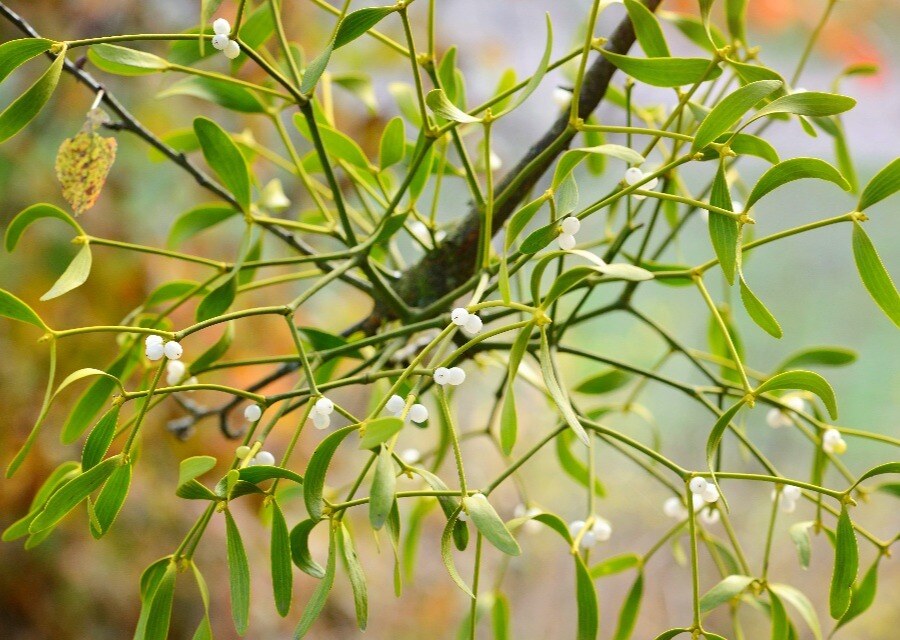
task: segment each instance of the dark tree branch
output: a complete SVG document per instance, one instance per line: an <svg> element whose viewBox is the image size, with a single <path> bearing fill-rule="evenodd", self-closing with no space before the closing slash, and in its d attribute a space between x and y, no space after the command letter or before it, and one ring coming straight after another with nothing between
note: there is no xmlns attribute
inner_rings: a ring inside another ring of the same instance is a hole
<svg viewBox="0 0 900 640"><path fill-rule="evenodd" d="M467 215L438 247L427 254L416 264L407 269L395 285L396 292L411 306L424 308L469 280L476 270L478 248L483 212L479 206L472 206ZM553 164L558 156L567 149L577 132L569 124L569 113L567 109L495 188L499 196L494 208L492 236L500 230L505 222L518 208L525 196ZM585 73L578 109L579 118L585 119L596 109L605 94L616 68L603 57L598 57ZM626 16L605 45L610 52L626 54L635 41L635 33L631 22ZM359 325L371 334L385 321L393 318L389 309L376 303L370 315ZM654 12L662 0L646 0L645 5Z"/></svg>

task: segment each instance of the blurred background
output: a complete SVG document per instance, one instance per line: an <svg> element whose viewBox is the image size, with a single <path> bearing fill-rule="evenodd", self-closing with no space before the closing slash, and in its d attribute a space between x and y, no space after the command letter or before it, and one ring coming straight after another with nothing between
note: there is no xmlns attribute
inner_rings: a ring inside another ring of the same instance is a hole
<svg viewBox="0 0 900 640"><path fill-rule="evenodd" d="M236 446L207 421L184 443L166 431L166 422L183 414L170 401L151 414L129 500L104 542L92 541L83 512L70 517L45 543L26 553L20 542L0 544L0 638L14 640L129 638L138 615L138 579L145 566L174 549L201 508L173 497L179 460L205 453L225 460ZM852 259L849 227L837 225L761 249L748 259L747 277L783 326L785 338L773 341L738 310L735 315L753 369L768 371L796 348L839 344L859 352L854 366L824 371L838 393L842 425L898 436L900 412L899 334L861 287ZM842 81L841 90L860 102L843 120L862 184L900 151L900 85L898 78L900 6L892 0L839 2L799 85L826 91L839 71L851 63L874 62L881 68L876 76ZM68 232L60 225L42 224L30 230L15 255L0 252L0 285L34 305L52 327L117 323L160 283L199 275L184 265L98 247L89 283L61 299L36 302L72 258ZM453 1L439 3L438 48L458 44L471 105L490 97L504 68L530 74L543 46L543 12L551 12L558 54L578 41L588 0ZM398 601L391 585L392 555L386 538L380 545L359 525L357 545L370 582L370 639L455 638L466 604L439 561L441 518L426 521L413 578ZM207 198L177 167L154 161L138 138L120 133L118 158L98 205L81 220L93 235L162 246L173 219ZM63 205L52 167L57 147L80 128L93 95L66 76L48 107L25 131L0 147L0 230L23 208L40 200ZM564 638L574 633L572 562L554 533L521 535L525 555L509 563L503 588L512 603L514 638ZM68 39L119 33L181 31L195 25L200 3L168 0L11 0L7 3L49 38ZM593 559L648 549L671 524L660 511L665 492L614 452L600 448L600 473L609 493L597 509L614 526L613 538L594 552ZM0 321L0 459L5 466L33 424L45 385L47 358L32 327ZM408 61L364 38L335 56L330 69L371 73L378 115L347 93L335 96L338 123L374 155L382 125L397 112L388 84L408 77ZM766 63L789 77L826 0L749 0L750 39ZM274 613L268 569L268 531L251 496L234 509L251 558L253 598L249 638L287 638L316 582L295 570L295 604L286 622ZM23 515L42 480L62 461L80 456L80 446L60 446L57 433L80 389L59 398L37 448L14 479L0 481L0 531ZM633 637L643 639L690 621L689 570L667 546L648 565L643 609ZM783 188L756 207L757 235L848 211L855 199L828 184L803 181ZM701 467L709 417L668 389L655 386L641 400L657 416L664 453L686 466ZM810 570L801 570L786 528L813 515L811 506L778 519L770 576L807 592L828 628L827 595L832 553L826 539L814 538ZM184 126L210 106L190 98L153 99L173 79L153 76L139 79L102 78L143 123L159 135ZM614 358L650 367L665 350L658 338L626 317L604 316L601 322L579 327L572 339ZM564 73L550 76L520 111L496 126L496 152L509 167L557 115L552 88L569 82ZM689 345L706 349L706 312L699 313L698 300L678 288L643 287L635 305ZM584 518L584 491L561 474L550 448L531 461L523 478L530 500L569 519ZM726 483L735 525L754 568L761 562L770 488L762 485ZM879 596L869 614L847 626L838 637L877 640L896 639L900 616L895 600L900 578L896 559L881 561ZM222 521L215 519L196 556L211 588L215 637L236 637L230 619ZM759 409L747 415L752 438L784 473L808 474L810 446L795 433L768 430ZM341 286L312 299L297 316L302 323L337 331L367 313L367 301ZM330 33L334 19L308 1L284 0L287 32L313 57ZM900 277L900 229L895 198L872 209L867 229L894 277ZM348 583L341 577L311 638L357 638ZM469 369L471 383L462 388L458 412L463 428L483 425L496 371ZM281 332L256 319L241 330L229 358L285 353L290 348ZM829 137L808 138L797 125L777 124L770 139L784 158L805 155L834 160ZM107 336L65 341L59 371L104 366L116 353ZM894 536L900 524L895 498L875 493L853 516L882 539ZM190 638L202 612L194 585L180 579L170 638ZM520 450L543 433L554 417L541 397L523 388ZM598 581L603 637L610 635L633 572ZM198 236L186 250L227 260L234 253L237 225ZM706 232L698 217L669 257L695 264L712 256ZM475 442L464 449L473 486L488 481L501 467L494 450ZM855 473L896 456L894 451L852 438L844 461ZM0 86L0 103L5 105L26 86L41 63L34 62ZM232 131L247 128L263 142L273 138L262 123L214 113ZM439 211L443 221L459 215L464 186L452 183ZM617 173L582 184L582 202L603 192L619 178ZM294 467L302 472L320 434L307 434L295 453ZM767 637L765 617L748 609L744 615L749 638ZM701 55L676 29L665 28L674 54ZM502 516L509 518L519 499L511 485L496 492ZM360 459L350 452L333 469L335 486L359 466ZM647 426L630 416L610 423L648 441ZM435 442L433 430L413 431L402 444L427 449ZM564 360L564 375L571 386L591 371L582 363ZM279 456L292 429L288 418L267 446ZM616 6L604 14L598 33L607 35L625 12ZM350 408L365 406L368 390L355 389L339 396ZM694 382L690 369L677 359L663 369L672 376ZM229 374L229 384L247 384L265 372L259 369ZM502 559L487 549L485 584L490 585ZM753 158L741 167L750 185L766 166ZM424 1L411 8L420 42L424 42ZM695 2L665 2L666 10L696 13ZM217 335L187 340L188 353L197 353ZM717 581L712 563L703 562L703 590ZM874 557L872 545L861 543L861 568L868 568ZM671 100L671 96L639 90L638 101ZM720 611L711 618L714 630L728 633L727 621ZM729 447L728 465L754 469ZM600 118L618 124L622 113L604 106ZM291 527L302 515L297 500L286 513ZM0 42L20 35L0 20ZM272 304L268 291L240 303ZM232 18L235 3L226 0L218 14ZM470 575L469 553L458 558L463 575ZM326 542L316 536L313 549L321 559ZM801 639L813 637L794 613ZM380 27L396 36L399 25L388 20ZM295 186L286 184L289 198L303 202ZM832 474L829 486L843 487L845 481Z"/></svg>

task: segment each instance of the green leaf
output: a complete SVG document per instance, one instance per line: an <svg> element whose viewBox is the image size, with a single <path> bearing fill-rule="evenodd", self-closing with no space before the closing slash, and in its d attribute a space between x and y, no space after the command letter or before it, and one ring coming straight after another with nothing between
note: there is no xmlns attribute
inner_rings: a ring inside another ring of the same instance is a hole
<svg viewBox="0 0 900 640"><path fill-rule="evenodd" d="M856 537L846 504L843 504L836 528L835 551L835 558L830 590L829 603L829 610L831 617L837 620L841 619L851 606L852 588L858 572L858 549Z"/></svg>
<svg viewBox="0 0 900 640"><path fill-rule="evenodd" d="M888 197L900 190L900 158L895 158L872 178L863 190L857 205L857 210L862 211Z"/></svg>
<svg viewBox="0 0 900 640"><path fill-rule="evenodd" d="M477 493L464 499L465 508L479 532L492 544L502 552L512 556L517 556L521 554L520 547L487 499L483 494Z"/></svg>
<svg viewBox="0 0 900 640"><path fill-rule="evenodd" d="M360 450L366 450L375 448L392 437L403 428L403 420L397 417L383 417L371 421L365 422L361 430L362 434L360 438L359 447Z"/></svg>
<svg viewBox="0 0 900 640"><path fill-rule="evenodd" d="M747 284L742 273L739 278L741 299L748 314L757 325L775 338L782 338L783 332L777 320L759 299L754 294Z"/></svg>
<svg viewBox="0 0 900 640"><path fill-rule="evenodd" d="M22 518L10 525L2 534L2 542L9 542L28 535L30 524L43 508L48 499L62 486L69 480L80 473L80 467L77 462L68 461L59 465L44 481L32 500L28 513Z"/></svg>
<svg viewBox="0 0 900 640"><path fill-rule="evenodd" d="M238 475L240 480L248 483L255 484L268 480L276 478L285 479L293 482L299 485L303 485L303 478L295 472L284 468L272 465L254 465L240 469Z"/></svg>
<svg viewBox="0 0 900 640"><path fill-rule="evenodd" d="M730 575L725 578L706 593L702 597L699 604L701 612L708 612L723 604L727 603L739 595L744 591L754 582L755 578L743 575Z"/></svg>
<svg viewBox="0 0 900 640"><path fill-rule="evenodd" d="M226 280L225 280L215 288L205 295L197 307L195 316L196 322L202 322L221 315L227 311L233 303L237 292L237 281L233 274L229 274Z"/></svg>
<svg viewBox="0 0 900 640"><path fill-rule="evenodd" d="M70 480L51 496L42 510L29 525L29 532L33 534L52 528L91 493L100 487L121 463L121 459L117 456L106 460Z"/></svg>
<svg viewBox="0 0 900 640"><path fill-rule="evenodd" d="M372 482L369 504L369 520L374 530L381 530L394 504L396 485L396 472L390 449L386 446L381 446L379 451Z"/></svg>
<svg viewBox="0 0 900 640"><path fill-rule="evenodd" d="M304 478L304 499L308 513L313 520L317 521L321 519L324 507L323 492L326 474L332 458L338 446L349 434L357 430L358 425L350 425L328 435L316 448L309 461Z"/></svg>
<svg viewBox="0 0 900 640"><path fill-rule="evenodd" d="M207 455L200 456L195 456L182 460L179 466L179 470L178 487L206 473L215 467L217 463L217 458Z"/></svg>
<svg viewBox="0 0 900 640"><path fill-rule="evenodd" d="M116 387L119 379L125 378L134 362L131 352L126 350L117 357L107 370L105 375L94 381L79 398L69 415L63 427L60 439L63 444L70 444L79 438L104 406L110 395Z"/></svg>
<svg viewBox="0 0 900 640"><path fill-rule="evenodd" d="M291 542L285 519L277 500L272 500L271 504L272 512L272 529L270 551L270 557L273 591L277 611L283 617L287 616L291 607L292 591Z"/></svg>
<svg viewBox="0 0 900 640"><path fill-rule="evenodd" d="M770 192L790 182L801 179L810 178L829 181L837 185L844 190L849 190L849 184L837 170L825 161L814 158L804 158L800 157L787 160L779 163L767 170L754 186L745 206L745 210L749 210L757 201Z"/></svg>
<svg viewBox="0 0 900 640"><path fill-rule="evenodd" d="M865 287L873 299L895 325L900 326L900 295L871 240L858 222L854 222L853 226L852 243L854 257L859 274Z"/></svg>
<svg viewBox="0 0 900 640"><path fill-rule="evenodd" d="M714 79L721 75L721 68L710 60L702 58L680 58L676 57L656 58L638 58L617 54L600 48L600 53L615 66L636 80L656 87L677 87Z"/></svg>
<svg viewBox="0 0 900 640"><path fill-rule="evenodd" d="M162 99L177 96L189 96L210 102L232 111L243 113L266 113L266 105L251 91L235 84L214 78L200 77L190 77L175 83L157 94L155 98Z"/></svg>
<svg viewBox="0 0 900 640"><path fill-rule="evenodd" d="M457 570L453 559L451 543L456 526L461 523L458 519L459 507L448 516L448 520L443 530L441 540L441 553L442 561L450 576L454 583L471 599L475 599L474 595Z"/></svg>
<svg viewBox="0 0 900 640"><path fill-rule="evenodd" d="M811 553L811 544L809 532L810 528L815 524L813 521L805 521L794 524L789 527L789 535L796 546L801 567L805 569L809 568Z"/></svg>
<svg viewBox="0 0 900 640"><path fill-rule="evenodd" d="M670 640L676 637L681 634L689 632L689 629L681 628L676 628L665 631L656 637L654 640Z"/></svg>
<svg viewBox="0 0 900 640"><path fill-rule="evenodd" d="M590 569L590 575L592 579L595 579L620 573L629 569L639 567L641 563L641 557L633 553L626 553L608 558L594 565Z"/></svg>
<svg viewBox="0 0 900 640"><path fill-rule="evenodd" d="M789 640L792 629L792 626L787 614L786 610L780 598L772 591L768 590L770 602L770 615L772 623L771 630L771 640Z"/></svg>
<svg viewBox="0 0 900 640"><path fill-rule="evenodd" d="M888 482L890 483L883 483L877 486L876 486L874 490L883 493L899 498L900 498L900 483Z"/></svg>
<svg viewBox="0 0 900 640"><path fill-rule="evenodd" d="M82 467L86 472L102 460L109 448L116 430L121 405L115 405L99 420L92 430L85 443L82 455Z"/></svg>
<svg viewBox="0 0 900 640"><path fill-rule="evenodd" d="M604 144L599 146L568 150L563 154L557 164L551 186L555 191L563 182L584 159L592 155L601 155L614 157L634 165L642 164L645 160L642 155L626 146L614 144Z"/></svg>
<svg viewBox="0 0 900 640"><path fill-rule="evenodd" d="M643 3L636 0L625 0L625 6L634 28L639 44L648 57L670 57L670 53L660 25L656 17Z"/></svg>
<svg viewBox="0 0 900 640"><path fill-rule="evenodd" d="M824 346L826 347L814 347L800 350L791 354L775 368L775 373L793 368L798 368L810 366L843 366L848 365L856 361L858 355L853 350L840 347Z"/></svg>
<svg viewBox="0 0 900 640"><path fill-rule="evenodd" d="M380 146L380 166L382 170L386 169L402 161L405 154L405 130L402 118L398 116L391 119L386 125L381 137Z"/></svg>
<svg viewBox="0 0 900 640"><path fill-rule="evenodd" d="M53 205L41 203L33 205L19 212L9 224L6 231L4 243L7 251L13 252L25 230L36 221L43 218L57 218L70 226L80 235L84 233L82 229L70 215Z"/></svg>
<svg viewBox="0 0 900 640"><path fill-rule="evenodd" d="M756 120L769 115L784 113L804 116L817 117L835 115L852 109L856 103L854 99L843 95L815 92L802 92L786 95L776 99L758 111L744 126Z"/></svg>
<svg viewBox="0 0 900 640"><path fill-rule="evenodd" d="M658 10L657 15L662 19L673 24L686 37L696 45L712 53L726 45L726 39L719 29L713 24L704 25L694 16L687 14Z"/></svg>
<svg viewBox="0 0 900 640"><path fill-rule="evenodd" d="M800 389L809 391L819 396L825 405L832 419L837 419L837 409L835 396L832 388L825 378L814 372L801 370L795 370L780 373L769 378L754 391L754 395L759 395L767 391L787 389Z"/></svg>
<svg viewBox="0 0 900 640"><path fill-rule="evenodd" d="M548 69L553 45L553 30L549 12L545 13L546 32L545 47L540 61L535 71L531 76L527 84L506 109L499 113L495 114L495 119L512 111L519 107L534 91L539 85L543 79Z"/></svg>
<svg viewBox="0 0 900 640"><path fill-rule="evenodd" d="M588 436L573 410L568 399L562 391L557 380L553 368L546 331L542 326L541 331L541 339L540 362L543 379L552 398L562 414L566 422L578 438L587 446Z"/></svg>
<svg viewBox="0 0 900 640"><path fill-rule="evenodd" d="M747 0L725 0L725 11L727 28L732 39L748 44L745 32L746 10Z"/></svg>
<svg viewBox="0 0 900 640"><path fill-rule="evenodd" d="M427 105L434 114L452 122L463 123L478 123L483 119L471 116L454 105L448 98L442 89L434 89L427 94L425 100Z"/></svg>
<svg viewBox="0 0 900 640"><path fill-rule="evenodd" d="M27 323L42 329L47 330L49 329L39 316L24 302L17 297L5 290L0 289L0 316Z"/></svg>
<svg viewBox="0 0 900 640"><path fill-rule="evenodd" d="M582 486L589 487L589 473L587 465L584 461L575 455L571 449L575 436L570 429L559 434L556 439L556 451L558 460L563 471ZM594 477L594 493L598 496L602 497L606 495L604 487L598 478Z"/></svg>
<svg viewBox="0 0 900 640"><path fill-rule="evenodd" d="M136 76L152 74L168 70L171 66L165 59L149 53L121 46L105 43L92 45L88 52L88 59L100 70L117 75L130 76Z"/></svg>
<svg viewBox="0 0 900 640"><path fill-rule="evenodd" d="M169 629L174 597L175 584L177 575L177 568L174 562L169 561L152 592L143 640L166 640L169 636Z"/></svg>
<svg viewBox="0 0 900 640"><path fill-rule="evenodd" d="M329 43L321 53L314 59L309 64L304 71L301 80L300 91L305 94L310 94L314 89L317 83L327 66L334 47L333 43Z"/></svg>
<svg viewBox="0 0 900 640"><path fill-rule="evenodd" d="M230 347L234 338L234 326L233 322L228 322L223 333L218 340L189 365L190 374L194 375L207 369L216 362L223 357Z"/></svg>
<svg viewBox="0 0 900 640"><path fill-rule="evenodd" d="M218 176L224 185L231 192L244 212L250 209L250 178L248 165L244 157L231 137L216 122L204 117L198 117L193 122L194 130L200 143L202 152L207 163Z"/></svg>
<svg viewBox="0 0 900 640"><path fill-rule="evenodd" d="M340 534L337 541L342 560L350 582L353 594L358 628L363 631L366 629L368 616L368 599L365 575L361 565L349 530L342 520L340 526Z"/></svg>
<svg viewBox="0 0 900 640"><path fill-rule="evenodd" d="M534 231L525 238L520 247L519 251L524 254L533 254L539 251L545 247L556 238L558 234L559 224L556 220Z"/></svg>
<svg viewBox="0 0 900 640"><path fill-rule="evenodd" d="M849 491L855 488L861 483L870 478L876 476L890 473L893 474L900 474L900 462L889 462L877 466L867 471L860 476L848 490Z"/></svg>
<svg viewBox="0 0 900 640"><path fill-rule="evenodd" d="M209 615L209 590L206 582L195 563L192 562L191 565L204 608L204 616L193 637L192 640L212 640L212 633Z"/></svg>
<svg viewBox="0 0 900 640"><path fill-rule="evenodd" d="M325 570L313 559L309 550L308 541L309 535L318 523L310 518L297 524L290 532L290 547L291 559L296 566L309 575L320 580L325 574Z"/></svg>
<svg viewBox="0 0 900 640"><path fill-rule="evenodd" d="M508 599L502 592L497 591L494 595L494 599L491 609L491 623L494 640L511 640L510 619L510 611Z"/></svg>
<svg viewBox="0 0 900 640"><path fill-rule="evenodd" d="M520 330L510 350L507 368L507 375L506 388L501 415L500 438L501 448L505 455L510 455L517 439L518 422L514 390L514 381L517 376L520 364L528 345L533 326L532 324L528 324Z"/></svg>
<svg viewBox="0 0 900 640"><path fill-rule="evenodd" d="M758 157L772 164L776 164L781 161L774 147L767 141L761 138L751 134L741 133L735 133L731 139L730 148L739 155L750 155ZM719 142L724 142L730 134L725 134L715 141Z"/></svg>
<svg viewBox="0 0 900 640"><path fill-rule="evenodd" d="M369 162L361 148L353 139L341 132L327 125L317 123L317 129L327 153L335 159L344 161L356 167L367 170L369 169ZM312 141L309 124L302 114L296 114L294 119L295 125L302 135Z"/></svg>
<svg viewBox="0 0 900 640"><path fill-rule="evenodd" d="M27 61L51 49L53 41L41 38L23 38L6 42L0 45L0 83L16 69Z"/></svg>
<svg viewBox="0 0 900 640"><path fill-rule="evenodd" d="M29 123L43 108L56 88L65 59L65 49L63 49L47 70L30 88L7 107L0 115L0 144L17 133Z"/></svg>
<svg viewBox="0 0 900 640"><path fill-rule="evenodd" d="M643 589L644 579L643 572L639 572L637 577L627 595L619 614L616 630L613 636L613 640L628 640L632 635L639 611L643 593Z"/></svg>
<svg viewBox="0 0 900 640"><path fill-rule="evenodd" d="M378 114L378 104L371 78L367 75L362 73L349 72L338 75L334 75L331 79L334 84L344 89L357 98L365 105L370 115L374 116Z"/></svg>
<svg viewBox="0 0 900 640"><path fill-rule="evenodd" d="M800 614L812 632L815 640L822 640L822 636L820 626L817 615L814 608L808 598L801 592L793 587L783 584L770 584L769 587L778 597L792 605Z"/></svg>
<svg viewBox="0 0 900 640"><path fill-rule="evenodd" d="M100 538L109 530L123 506L129 490L131 481L133 468L131 464L125 464L117 467L109 477L101 490L93 507L93 516L90 521L91 532L94 538Z"/></svg>
<svg viewBox="0 0 900 640"><path fill-rule="evenodd" d="M746 85L736 90L721 100L702 121L694 137L692 148L694 152L707 146L734 126L748 110L760 101L778 89L782 87L783 83L777 80L760 80Z"/></svg>
<svg viewBox="0 0 900 640"><path fill-rule="evenodd" d="M334 39L333 48L337 49L356 39L375 26L384 18L397 10L397 6L384 6L382 7L369 7L355 11L344 17L339 26Z"/></svg>
<svg viewBox="0 0 900 640"><path fill-rule="evenodd" d="M546 192L540 196L522 207L512 215L508 223L505 239L505 248L508 250L512 245L514 241L529 223L536 213L540 210L550 197Z"/></svg>
<svg viewBox="0 0 900 640"><path fill-rule="evenodd" d="M40 297L40 301L47 301L58 297L78 287L86 281L90 273L92 262L92 254L89 244L84 244L72 260L67 268L50 289Z"/></svg>
<svg viewBox="0 0 900 640"><path fill-rule="evenodd" d="M232 616L235 627L239 635L245 635L249 622L250 596L250 573L248 560L240 534L235 522L229 510L224 510L226 521L226 546L228 567Z"/></svg>
<svg viewBox="0 0 900 640"><path fill-rule="evenodd" d="M311 596L293 635L295 640L299 640L304 637L320 614L325 604L334 581L336 566L336 533L333 527L329 527L329 552L327 564L324 575Z"/></svg>
<svg viewBox="0 0 900 640"><path fill-rule="evenodd" d="M738 246L740 239L740 224L732 218L715 212L710 212L708 221L710 238L721 268L728 283L733 284L735 271L737 266ZM728 210L734 210L726 178L724 163L720 161L710 195L710 204L717 207Z"/></svg>
<svg viewBox="0 0 900 640"><path fill-rule="evenodd" d="M707 465L711 472L714 470L714 462L715 454L720 444L725 431L731 421L745 403L745 400L740 400L723 413L716 422L707 439L706 450Z"/></svg>
<svg viewBox="0 0 900 640"><path fill-rule="evenodd" d="M596 395L608 393L616 390L626 385L631 380L631 375L624 371L610 368L602 371L591 376L582 381L575 387L575 391L582 393Z"/></svg>
<svg viewBox="0 0 900 640"><path fill-rule="evenodd" d="M862 579L862 580L852 586L852 594L850 606L838 622L835 629L840 628L869 609L874 601L877 591L877 578L878 566L882 555L879 554Z"/></svg>

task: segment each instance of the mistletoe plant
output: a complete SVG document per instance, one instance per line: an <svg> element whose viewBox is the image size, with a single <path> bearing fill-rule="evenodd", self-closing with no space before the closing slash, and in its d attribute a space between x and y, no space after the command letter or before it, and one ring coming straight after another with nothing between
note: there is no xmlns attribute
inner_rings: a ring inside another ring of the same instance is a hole
<svg viewBox="0 0 900 640"><path fill-rule="evenodd" d="M334 29L312 57L291 41L281 21L293 2L202 1L198 26L181 33L108 35L74 40L48 39L2 3L0 12L24 37L0 44L0 81L34 57L50 60L43 74L0 114L0 142L21 132L46 104L65 76L97 95L84 129L61 145L55 165L70 209L35 203L11 219L4 246L14 252L34 222L69 225L78 253L42 300L57 298L89 281L94 247L106 246L205 271L202 279L163 282L119 323L51 328L32 305L0 289L0 316L33 325L50 356L49 383L35 426L6 469L11 478L37 440L51 404L64 388L89 383L61 428L64 443L84 442L80 459L59 465L39 490L29 511L2 536L38 544L78 505L86 505L90 532L99 539L110 529L126 499L153 408L177 401L186 414L170 428L186 439L200 421L218 419L224 436L240 440L230 461L199 455L182 461L175 494L207 506L174 550L147 568L140 583L141 614L135 638L166 638L179 574L193 574L206 611L194 638L212 637L208 592L194 553L214 517L225 521L233 622L239 635L249 631L250 565L231 510L235 502L258 494L271 521L271 576L277 613L291 616L294 565L319 583L300 610L294 638L307 636L341 571L351 582L359 628L367 624L366 577L354 547L353 513L368 510L368 528L386 531L395 562L396 592L414 559L423 517L443 519L443 536L420 544L437 549L468 610L462 634L475 638L479 616L491 616L497 637L508 637L510 609L501 578L486 582L486 544L512 557L521 554L517 535L544 526L556 533L575 566L576 638L599 635L598 582L609 574L632 570L637 576L619 612L615 639L632 636L653 556L670 539L689 541L693 607L657 637L723 638L705 620L705 613L729 603L735 639L749 605L771 619L773 639L796 638L799 620L819 639L821 625L807 596L768 571L778 513L808 508L811 518L790 529L804 565L809 564L810 534L826 533L835 550L828 611L840 628L874 601L878 567L898 537L878 538L856 520L875 476L900 473L900 462L887 462L857 475L839 457L853 439L869 439L893 453L897 438L838 426L835 393L822 375L801 368L848 364L854 354L839 348L803 349L771 372L752 370L726 304L736 286L743 310L762 331L781 339L780 324L750 287L742 257L756 248L833 225L846 226L863 285L890 319L900 326L900 296L864 228L869 208L900 190L900 160L893 160L860 189L840 118L856 101L835 91L841 77L874 71L869 65L846 68L832 92L801 91L797 82L836 0L822 0L826 11L789 78L764 65L745 33L745 0L724 0L725 32L710 21L713 0L700 0L698 16L655 12L660 0L625 0L622 23L606 36L597 34L597 20L614 2L591 1L582 41L560 56L548 15L543 53L529 78L501 73L493 98L470 105L456 47L436 50L436 0L360 8L312 3L334 16ZM90 213L115 158L115 132L134 133L216 199L174 218L167 248L93 235ZM592 562L591 550L612 535L617 513L597 514L604 487L594 459L600 449L617 452L672 494L661 510L673 519L651 548ZM189 130L152 134L94 77L98 74L182 76L164 94L195 96L272 128L276 149L200 115ZM399 115L386 120L377 150L362 147L335 119L333 87L346 87L372 106L370 83L335 72L344 47L359 46L364 36L407 60L411 81L392 85ZM709 421L689 437L705 443L705 466L693 469L665 455L657 439L649 444L608 425L614 415L647 413L637 401L658 384L681 392L706 412ZM766 206L769 193L798 179L826 181L859 197L853 210L751 240L754 218L785 215ZM500 180L493 133L558 68L572 81L554 92L555 123ZM665 346L651 369L608 357L571 337L574 327L596 324L615 312L651 329ZM636 304L637 294L669 286L708 309L710 345L705 352L684 344ZM584 515L572 523L528 500L529 462L545 447L556 448L562 473L586 494ZM749 566L742 538L729 522L728 489L739 482L770 484L773 500L761 568ZM341 283L372 300L367 318L347 318L344 331L298 324L294 317L312 297ZM759 427L743 423L763 405L769 425L793 428L808 444L809 475L794 477L777 469L757 442ZM260 315L281 318L293 352L241 360L223 358ZM783 159L763 133L792 126L833 138L837 165L810 156ZM473 361L494 381L491 413L459 424L453 398ZM237 254L202 256L178 251L180 243L233 217L244 222ZM91 332L107 336L107 359L58 379L56 354L72 340ZM499 449L504 465L484 487L471 484L459 442L479 438ZM708 228L714 259L678 264L672 248L699 217ZM557 423L524 415L515 398L524 385L539 390L558 417ZM594 364L595 373L573 387L564 380L560 356ZM672 57L660 20L693 43L696 57ZM469 210L451 219L444 217L446 188L468 190ZM348 387L368 397L368 409L356 414L327 395ZM670 89L671 100L642 106L632 99L636 84ZM327 530L329 548L324 566L313 558L307 542L316 527ZM235 369L264 365L271 369L257 384L232 386ZM329 469L337 461L358 471L349 488L329 485ZM192 352L190 337L224 325L222 337L203 353ZM612 175L615 186L601 198L578 198L600 174ZM738 170L748 156L768 167L753 185L745 185ZM424 453L403 443L415 428L430 431L435 445ZM675 380L660 369L677 357L690 364L692 377ZM266 441L274 428L293 430L278 458ZM495 489L514 482L521 505L498 504ZM456 569L454 549L474 556L474 575L464 576ZM270 291L268 306L249 307L240 300L248 291ZM304 469L291 456L301 438L315 450ZM873 547L875 560L860 578L858 542ZM625 387L626 400L592 405L590 399ZM197 390L226 401L204 407L185 395ZM712 556L719 575L700 575L700 554ZM175 327L172 313L194 308L194 323ZM723 276L725 301L716 301L708 283ZM682 174L688 167L708 184L693 190ZM293 380L288 391L266 391L283 376ZM612 107L608 122L594 112L603 99ZM709 529L719 520L728 536L720 540ZM415 483L398 491L397 478L406 476ZM746 455L723 457L726 445ZM375 28L397 29L397 40Z"/></svg>

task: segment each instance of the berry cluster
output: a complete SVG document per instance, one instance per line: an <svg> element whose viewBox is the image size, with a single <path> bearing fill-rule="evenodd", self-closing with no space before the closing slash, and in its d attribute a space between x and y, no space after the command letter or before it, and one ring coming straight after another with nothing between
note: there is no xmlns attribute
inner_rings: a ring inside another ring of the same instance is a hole
<svg viewBox="0 0 900 640"><path fill-rule="evenodd" d="M248 461L247 466L256 466L261 465L270 466L275 465L275 458L273 454L264 450L259 450L255 456ZM243 445L237 448L236 455L241 460L246 459L252 449L249 446Z"/></svg>
<svg viewBox="0 0 900 640"><path fill-rule="evenodd" d="M170 360L179 360L183 354L183 349L179 342L173 341L164 342L162 337L157 335L149 335L145 341L145 354L148 359L152 361L157 361L165 357Z"/></svg>
<svg viewBox="0 0 900 640"><path fill-rule="evenodd" d="M466 377L465 371L459 367L445 368L447 367L439 367L434 370L433 375L435 383L441 386L449 385L454 386L459 386L465 381Z"/></svg>
<svg viewBox="0 0 900 640"><path fill-rule="evenodd" d="M710 483L705 479L701 477L695 477L690 481L689 486L692 493L696 496L700 496L706 504L711 504L717 502L720 496L718 489L714 483Z"/></svg>
<svg viewBox="0 0 900 640"><path fill-rule="evenodd" d="M577 538L581 534L580 544L581 548L586 549L592 548L599 542L604 542L609 540L612 534L612 528L610 523L605 519L598 516L595 516L589 530L582 532L586 525L585 521L581 520L572 521L569 525L569 531L573 538Z"/></svg>
<svg viewBox="0 0 900 640"><path fill-rule="evenodd" d="M797 502L801 496L800 488L793 485L785 485L779 494L776 490L772 492L773 499L778 499L781 510L785 513L791 513L795 511Z"/></svg>
<svg viewBox="0 0 900 640"><path fill-rule="evenodd" d="M417 424L423 423L428 419L429 415L428 408L421 404L417 403L411 406L407 414L408 419ZM385 407L388 412L395 416L401 416L406 406L406 402L400 395L392 395Z"/></svg>
<svg viewBox="0 0 900 640"><path fill-rule="evenodd" d="M479 333L483 327L483 320L475 313L471 313L466 309L462 307L457 307L451 313L451 320L454 325L461 327L464 332L469 336L473 336Z"/></svg>
<svg viewBox="0 0 900 640"><path fill-rule="evenodd" d="M623 181L629 186L632 186L640 182L645 178L644 173L639 167L631 167L625 170ZM641 186L641 190L652 190L658 185L658 178L655 177ZM638 194L634 194L633 197L637 200L642 200L646 198L646 196Z"/></svg>
<svg viewBox="0 0 900 640"><path fill-rule="evenodd" d="M318 429L323 430L330 426L330 416L334 410L334 402L323 396L318 399L314 404L311 412L311 416L314 426Z"/></svg>
<svg viewBox="0 0 900 640"><path fill-rule="evenodd" d="M822 448L827 453L842 454L847 450L847 445L845 441L838 430L830 428L823 433L822 440Z"/></svg>
<svg viewBox="0 0 900 640"><path fill-rule="evenodd" d="M230 39L231 27L230 23L221 17L213 22L213 29L215 33L210 42L214 48L223 52L226 57L233 60L239 56L241 51L237 41Z"/></svg>
<svg viewBox="0 0 900 640"><path fill-rule="evenodd" d="M773 428L777 428L791 426L792 420L790 413L780 408L772 408L767 412L766 417L767 424ZM782 400L792 411L800 412L806 410L806 402L799 396L794 395L790 396L785 396Z"/></svg>
<svg viewBox="0 0 900 640"><path fill-rule="evenodd" d="M573 249L576 244L575 234L579 231L581 224L580 220L576 217L572 216L568 216L561 221L560 228L561 231L558 240L559 247L563 250L568 251Z"/></svg>

